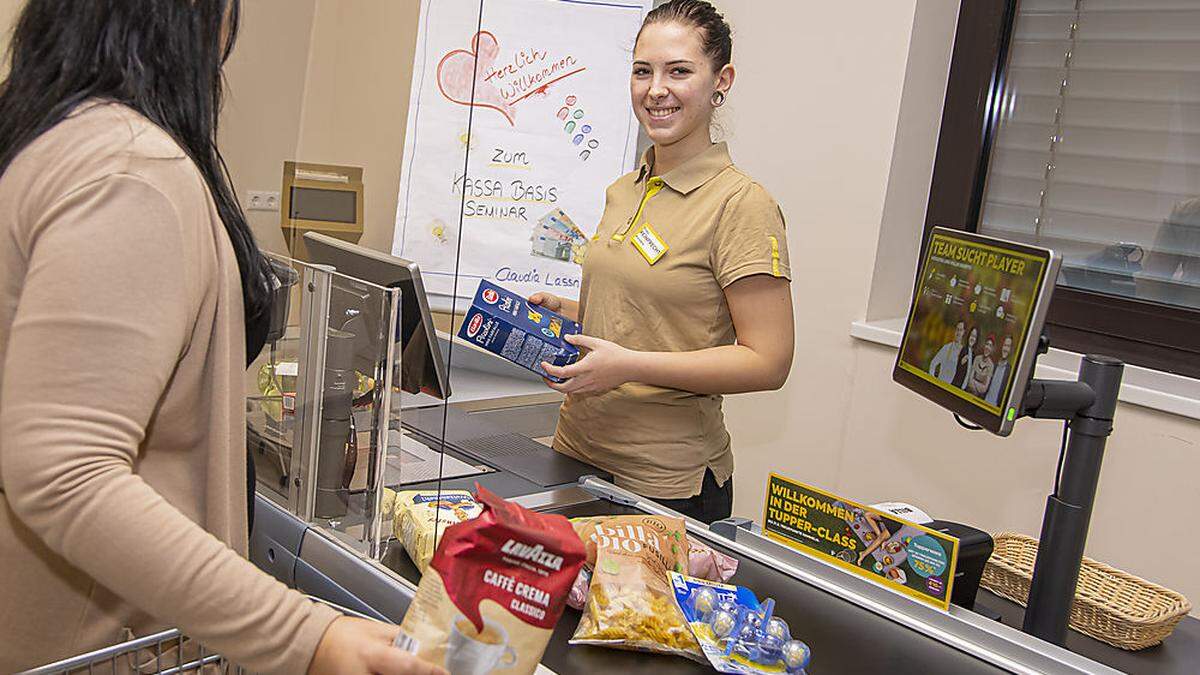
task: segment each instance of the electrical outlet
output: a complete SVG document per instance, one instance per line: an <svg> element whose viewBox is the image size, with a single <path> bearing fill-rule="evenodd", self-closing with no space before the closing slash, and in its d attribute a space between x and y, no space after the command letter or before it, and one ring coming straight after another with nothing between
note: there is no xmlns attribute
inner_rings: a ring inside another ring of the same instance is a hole
<svg viewBox="0 0 1200 675"><path fill-rule="evenodd" d="M244 208L249 211L278 211L280 207L280 193L271 191L248 191L246 197L244 204Z"/></svg>

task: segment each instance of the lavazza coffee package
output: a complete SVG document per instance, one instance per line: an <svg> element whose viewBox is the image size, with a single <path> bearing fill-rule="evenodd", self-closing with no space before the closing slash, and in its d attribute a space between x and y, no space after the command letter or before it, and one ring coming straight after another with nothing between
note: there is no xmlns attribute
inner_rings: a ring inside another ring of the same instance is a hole
<svg viewBox="0 0 1200 675"><path fill-rule="evenodd" d="M585 547L567 519L558 515L540 514L503 500L479 486L475 498L484 506L480 516L447 528L402 623L396 645L429 662L443 666L453 675L482 675L495 672L529 675L535 671L565 604L569 590L586 557Z"/></svg>

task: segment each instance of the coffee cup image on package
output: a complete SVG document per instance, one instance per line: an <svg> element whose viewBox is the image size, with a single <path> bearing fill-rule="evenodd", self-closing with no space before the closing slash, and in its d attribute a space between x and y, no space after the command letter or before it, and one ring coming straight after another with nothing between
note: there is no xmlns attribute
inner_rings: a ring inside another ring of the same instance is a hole
<svg viewBox="0 0 1200 675"><path fill-rule="evenodd" d="M564 366L576 362L580 356L579 349L565 341L565 336L582 332L578 323L539 306L529 304L527 299L482 279L458 334L460 338L555 382L563 380L548 375L542 367L543 362L556 366Z"/></svg>

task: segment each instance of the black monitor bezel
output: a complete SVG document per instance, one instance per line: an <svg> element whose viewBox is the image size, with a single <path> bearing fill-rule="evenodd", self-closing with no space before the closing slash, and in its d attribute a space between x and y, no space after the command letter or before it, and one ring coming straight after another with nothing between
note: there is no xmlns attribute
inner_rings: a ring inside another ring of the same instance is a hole
<svg viewBox="0 0 1200 675"><path fill-rule="evenodd" d="M1061 265L1061 254L1054 250L936 225L930 230L919 260L919 272L916 277L892 375L894 381L927 399L994 434L1004 436L1010 434L1016 419L1020 417L1021 406L1034 366L1045 319ZM903 368L901 362L931 252L932 241L937 234L979 244L1004 248L1043 259L1043 270L1036 289L1034 304L1019 351L1014 360L1013 379L1006 397L1000 401L999 413L993 413L968 400L955 395ZM1007 412L1011 407L1016 411L1011 420Z"/></svg>

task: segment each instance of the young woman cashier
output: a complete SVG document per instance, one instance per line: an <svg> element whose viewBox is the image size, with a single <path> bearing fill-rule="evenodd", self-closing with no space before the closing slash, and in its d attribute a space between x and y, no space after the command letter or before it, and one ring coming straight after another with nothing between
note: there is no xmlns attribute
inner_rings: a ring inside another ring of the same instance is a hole
<svg viewBox="0 0 1200 675"><path fill-rule="evenodd" d="M733 165L726 145L711 142L710 125L714 111L726 102L735 75L729 26L710 4L701 0L673 0L649 13L636 40L631 78L631 99L635 114L653 143L637 170L620 178L607 189L605 211L584 263L579 303L541 293L530 300L581 321L586 335L567 338L587 352L576 364L562 368L545 365L548 373L568 380L551 386L566 394L554 442L555 449L611 472L618 484L705 523L731 515L733 460L730 437L724 425L721 394L778 389L786 380L793 354L793 324L788 256L782 212L766 190Z"/></svg>

